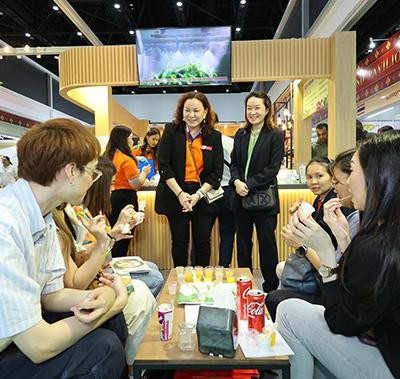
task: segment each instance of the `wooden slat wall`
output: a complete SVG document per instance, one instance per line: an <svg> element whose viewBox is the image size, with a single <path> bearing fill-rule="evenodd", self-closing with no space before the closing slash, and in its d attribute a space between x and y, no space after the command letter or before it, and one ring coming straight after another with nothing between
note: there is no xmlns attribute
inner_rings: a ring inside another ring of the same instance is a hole
<svg viewBox="0 0 400 379"><path fill-rule="evenodd" d="M146 259L154 262L162 269L169 269L173 267L173 264L170 251L171 249L171 240L167 217L158 215L154 211L155 191L139 191L139 200L146 200L146 207L145 211L146 215L145 221L137 229L131 245L130 254L135 255L139 255ZM289 190L280 190L280 200L281 212L278 218L276 233L278 245L279 260L285 260L292 251L282 240L280 234L283 226L287 224L289 219L288 209L293 203L299 199L312 203L314 196L308 189L291 189ZM211 248L211 265L218 265L219 242L218 225L216 224L213 229L212 233ZM259 268L258 243L256 234L254 231L253 268ZM234 253L233 266L237 268L236 253L236 247L234 247Z"/></svg>
<svg viewBox="0 0 400 379"><path fill-rule="evenodd" d="M253 41L232 41L232 81L234 82L307 78L331 77L332 38L310 38L302 39L261 40ZM138 77L135 45L82 47L68 50L60 54L59 64L60 80L60 93L67 98L69 89L78 87L100 85L117 86L138 85Z"/></svg>

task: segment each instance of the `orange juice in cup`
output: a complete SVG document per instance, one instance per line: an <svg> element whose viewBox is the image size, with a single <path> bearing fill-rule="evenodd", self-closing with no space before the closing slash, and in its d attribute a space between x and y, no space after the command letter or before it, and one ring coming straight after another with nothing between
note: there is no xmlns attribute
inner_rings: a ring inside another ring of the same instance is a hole
<svg viewBox="0 0 400 379"><path fill-rule="evenodd" d="M213 267L211 266L206 266L204 270L204 281L209 282L211 282L213 278Z"/></svg>
<svg viewBox="0 0 400 379"><path fill-rule="evenodd" d="M193 267L191 266L186 266L184 269L184 278L185 282L192 282L193 278Z"/></svg>

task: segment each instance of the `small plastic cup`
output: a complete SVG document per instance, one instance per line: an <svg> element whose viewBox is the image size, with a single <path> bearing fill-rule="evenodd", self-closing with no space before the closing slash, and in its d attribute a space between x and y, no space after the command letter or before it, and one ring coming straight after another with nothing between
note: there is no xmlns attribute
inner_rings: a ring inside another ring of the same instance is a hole
<svg viewBox="0 0 400 379"><path fill-rule="evenodd" d="M212 266L208 266L204 268L204 280L207 282L211 282L213 278L213 268Z"/></svg>
<svg viewBox="0 0 400 379"><path fill-rule="evenodd" d="M222 283L223 282L223 278L224 274L223 271L215 271L215 276L217 284L218 283Z"/></svg>
<svg viewBox="0 0 400 379"><path fill-rule="evenodd" d="M193 280L193 267L191 266L186 266L184 269L184 278L185 282L192 282Z"/></svg>
<svg viewBox="0 0 400 379"><path fill-rule="evenodd" d="M184 284L185 280L185 276L182 272L182 274L178 274L177 277L178 282L180 285Z"/></svg>
<svg viewBox="0 0 400 379"><path fill-rule="evenodd" d="M195 276L195 280L197 281L201 281L203 278L203 266L195 266L194 268Z"/></svg>
<svg viewBox="0 0 400 379"><path fill-rule="evenodd" d="M182 275L180 274L184 274L184 267L182 266L176 266L175 268L177 276Z"/></svg>
<svg viewBox="0 0 400 379"><path fill-rule="evenodd" d="M168 293L171 295L175 295L177 290L177 283L175 282L172 282L168 283Z"/></svg>
<svg viewBox="0 0 400 379"><path fill-rule="evenodd" d="M227 268L229 267L225 268L225 273L227 281L229 280L227 279L234 276L234 272L233 268Z"/></svg>

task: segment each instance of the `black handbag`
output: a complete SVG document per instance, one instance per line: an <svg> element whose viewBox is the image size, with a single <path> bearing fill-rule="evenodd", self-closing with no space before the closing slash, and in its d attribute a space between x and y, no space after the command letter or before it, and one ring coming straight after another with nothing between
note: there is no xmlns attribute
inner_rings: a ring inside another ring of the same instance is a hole
<svg viewBox="0 0 400 379"><path fill-rule="evenodd" d="M275 185L272 185L267 188L262 190L255 190L251 192L246 196L242 198L242 205L244 209L251 211L266 210L270 210L277 206L277 200Z"/></svg>
<svg viewBox="0 0 400 379"><path fill-rule="evenodd" d="M320 294L320 286L321 282L317 271L307 258L297 250L289 256L285 263L281 279L281 288L295 291L300 293L317 295Z"/></svg>

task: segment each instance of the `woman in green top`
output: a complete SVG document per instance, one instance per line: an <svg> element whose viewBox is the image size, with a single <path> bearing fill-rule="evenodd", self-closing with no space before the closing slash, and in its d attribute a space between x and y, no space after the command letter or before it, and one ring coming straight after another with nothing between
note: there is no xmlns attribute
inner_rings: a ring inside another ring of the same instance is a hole
<svg viewBox="0 0 400 379"><path fill-rule="evenodd" d="M253 225L255 224L258 238L261 270L264 278L263 289L267 292L277 288L278 284L275 269L278 259L275 232L279 210L279 201L272 209L266 210L250 211L243 208L241 199L255 191L267 188L271 185L275 185L276 196L278 200L277 182L276 178L284 155L284 134L279 128L275 128L271 116L272 112L271 101L265 92L251 92L245 99L245 113L246 123L245 127L237 132L231 157L231 177L230 184L235 186L235 195L232 205L232 209L236 214L238 263L239 267L248 267L252 270L252 243Z"/></svg>

